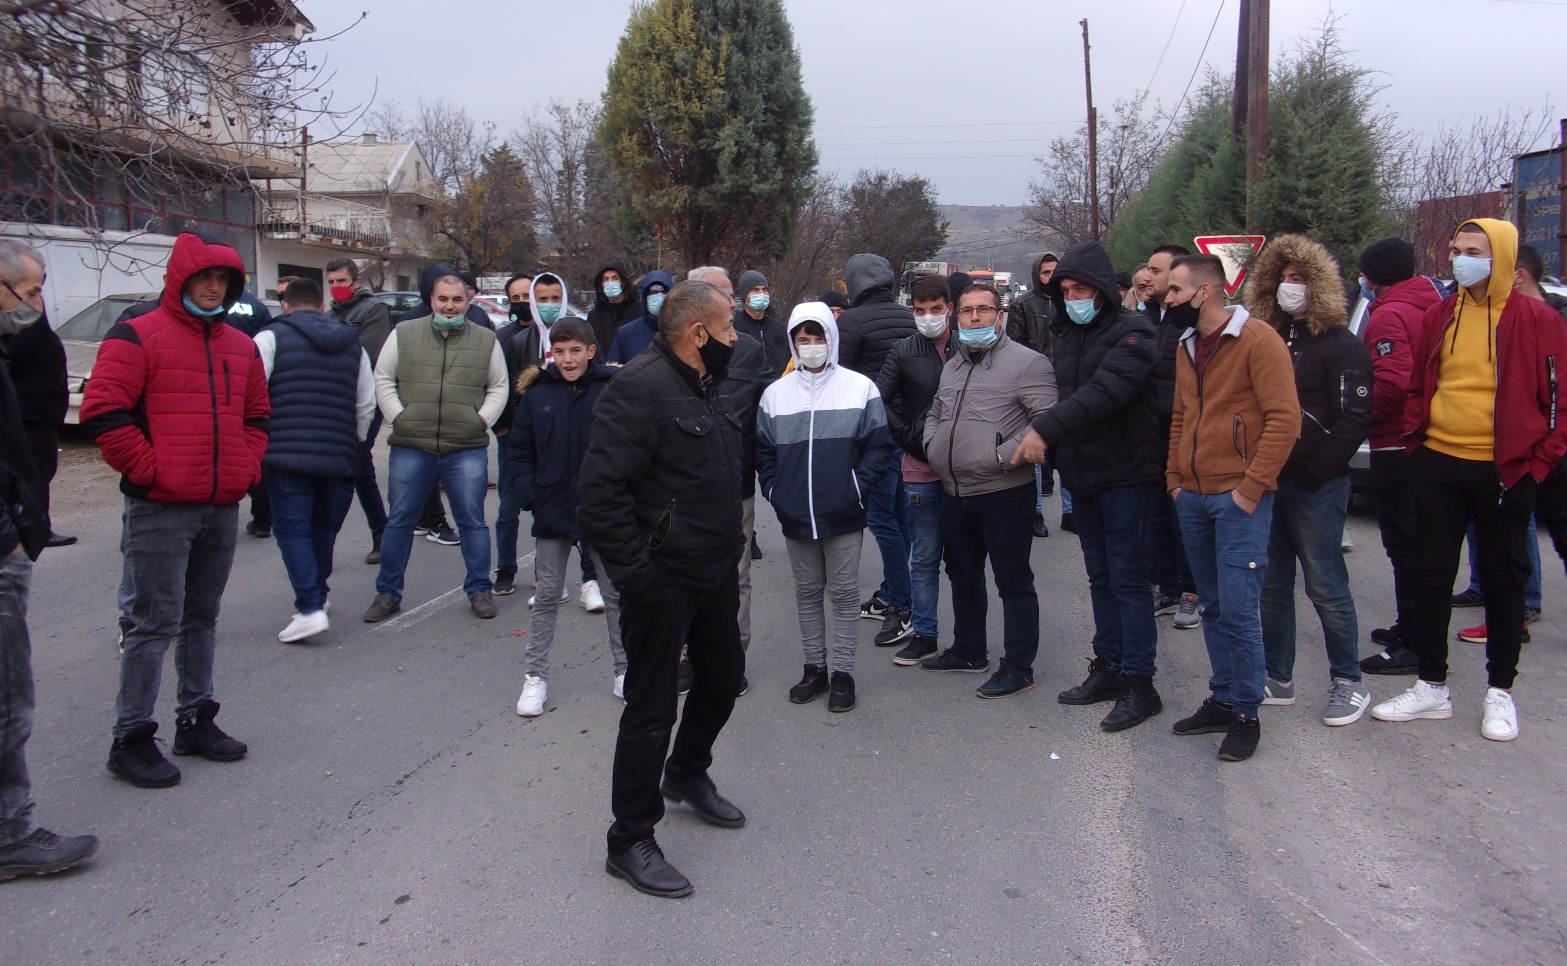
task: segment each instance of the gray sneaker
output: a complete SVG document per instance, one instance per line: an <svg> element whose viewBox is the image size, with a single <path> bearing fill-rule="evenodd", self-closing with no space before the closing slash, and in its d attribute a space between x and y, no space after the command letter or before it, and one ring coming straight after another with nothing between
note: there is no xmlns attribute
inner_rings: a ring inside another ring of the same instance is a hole
<svg viewBox="0 0 1567 966"><path fill-rule="evenodd" d="M1265 683L1263 705L1278 706L1287 706L1292 705L1296 702L1295 687L1292 681L1279 681L1267 676Z"/></svg>
<svg viewBox="0 0 1567 966"><path fill-rule="evenodd" d="M480 590L470 596L470 604L472 612L481 619L493 619L498 612L491 592L487 590Z"/></svg>
<svg viewBox="0 0 1567 966"><path fill-rule="evenodd" d="M1324 723L1329 726L1341 726L1351 724L1359 720L1369 706L1371 699L1369 691L1362 683L1334 677L1331 684L1327 704L1323 717Z"/></svg>
<svg viewBox="0 0 1567 966"><path fill-rule="evenodd" d="M1181 595L1176 613L1172 622L1174 627L1178 629L1193 629L1202 625L1201 610L1197 596L1191 593Z"/></svg>

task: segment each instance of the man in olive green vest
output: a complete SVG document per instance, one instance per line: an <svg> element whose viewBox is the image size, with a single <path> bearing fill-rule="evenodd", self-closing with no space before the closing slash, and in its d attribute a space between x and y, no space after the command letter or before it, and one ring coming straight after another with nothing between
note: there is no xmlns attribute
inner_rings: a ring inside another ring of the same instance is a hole
<svg viewBox="0 0 1567 966"><path fill-rule="evenodd" d="M383 621L399 611L414 527L431 489L438 481L450 500L466 571L463 589L476 616L487 619L496 616L490 577L491 541L484 514L490 428L502 414L509 390L506 365L494 333L465 319L469 301L463 281L453 274L436 281L430 301L433 314L400 322L388 337L375 366L377 402L391 430L389 468L390 511L383 537L376 596L363 618L368 623Z"/></svg>

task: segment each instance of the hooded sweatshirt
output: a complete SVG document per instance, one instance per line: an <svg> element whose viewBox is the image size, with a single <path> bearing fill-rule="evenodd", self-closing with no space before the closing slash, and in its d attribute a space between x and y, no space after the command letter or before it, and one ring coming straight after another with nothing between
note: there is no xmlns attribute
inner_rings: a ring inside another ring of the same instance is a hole
<svg viewBox="0 0 1567 966"><path fill-rule="evenodd" d="M762 394L757 426L757 471L762 494L773 504L786 538L817 540L865 529L869 488L890 468L895 451L880 393L869 379L838 364L839 333L830 309L822 302L797 305L789 321L789 339L796 367ZM810 320L820 324L829 350L826 366L817 374L805 370L800 363L793 333Z"/></svg>
<svg viewBox="0 0 1567 966"><path fill-rule="evenodd" d="M1459 287L1452 325L1443 335L1438 366L1437 390L1432 400L1426 444L1439 453L1466 460L1491 461L1494 457L1495 407L1498 381L1496 343L1498 321L1511 296L1517 256L1517 233L1512 224L1493 219L1476 219L1468 223L1484 228L1492 248L1492 269L1484 298L1477 303L1467 289Z"/></svg>
<svg viewBox="0 0 1567 966"><path fill-rule="evenodd" d="M740 303L734 311L733 321L737 331L750 336L763 345L767 362L775 373L782 373L792 359L789 338L783 325L766 310L760 320L753 319L747 312L746 301L752 289L759 285L768 286L768 280L760 271L748 270L741 275L735 290Z"/></svg>
<svg viewBox="0 0 1567 966"><path fill-rule="evenodd" d="M1008 310L1007 333L1013 340L1046 356L1050 355L1051 326L1057 316L1055 303L1038 283L1039 270L1044 260L1055 255L1047 252L1042 254L1033 261L1030 279L1030 290L1022 299L1014 299Z"/></svg>
<svg viewBox="0 0 1567 966"><path fill-rule="evenodd" d="M624 263L616 258L605 262L598 267L594 276L594 289L595 301L587 316L587 320L593 328L601 352L607 352L620 328L644 313L637 288L633 286ZM622 297L619 302L611 301L604 291L604 276L611 271L617 272L621 279Z"/></svg>
<svg viewBox="0 0 1567 966"><path fill-rule="evenodd" d="M623 364L628 362L651 344L660 329L657 315L646 314L647 303L650 292L656 286L661 286L664 294L674 287L674 283L671 275L661 270L650 271L642 280L639 287L644 314L632 322L622 326L610 348L607 361L611 364Z"/></svg>
<svg viewBox="0 0 1567 966"><path fill-rule="evenodd" d="M840 355L843 365L872 378L878 375L886 355L897 342L917 332L911 310L894 301L895 275L889 261L880 255L861 253L848 258L845 273L847 292L852 305L837 321L842 341Z"/></svg>

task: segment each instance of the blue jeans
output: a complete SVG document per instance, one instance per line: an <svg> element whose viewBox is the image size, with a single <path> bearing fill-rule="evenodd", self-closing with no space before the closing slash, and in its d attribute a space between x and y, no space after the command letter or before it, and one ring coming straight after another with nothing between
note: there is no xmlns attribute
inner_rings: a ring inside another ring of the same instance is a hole
<svg viewBox="0 0 1567 966"><path fill-rule="evenodd" d="M901 463L901 449L895 456L889 469L868 491L867 522L878 546L883 564L883 580L878 592L889 607L900 612L911 612L909 524L901 474L898 469Z"/></svg>
<svg viewBox="0 0 1567 966"><path fill-rule="evenodd" d="M298 474L273 468L268 471L274 535L295 595L294 606L298 614L321 611L329 593L328 581L332 572L335 540L354 498L356 481L352 478L331 478Z"/></svg>
<svg viewBox="0 0 1567 966"><path fill-rule="evenodd" d="M368 528L374 537L379 537L384 531L388 519L377 479L373 458L373 447L382 423L382 416L378 408L372 418L367 438L360 445L360 462L357 477L354 481L354 488L365 516Z"/></svg>
<svg viewBox="0 0 1567 966"><path fill-rule="evenodd" d="M122 737L131 729L153 721L165 654L173 643L178 684L176 711L179 716L194 712L200 703L213 697L217 615L233 562L238 526L238 504L220 506L164 503L126 496L122 546L130 579L131 599L120 670L114 737Z"/></svg>
<svg viewBox="0 0 1567 966"><path fill-rule="evenodd" d="M1131 677L1153 678L1156 671L1157 627L1147 581L1147 545L1153 504L1169 500L1158 483L1110 488L1076 497L1074 513L1088 577L1096 629L1092 643L1094 654L1112 670Z"/></svg>
<svg viewBox="0 0 1567 966"><path fill-rule="evenodd" d="M438 480L447 495L458 532L466 573L463 589L466 595L493 589L490 574L491 540L483 514L488 457L487 447L478 447L437 455L407 446L392 446L389 462L390 513L382 544L382 556L376 590L402 600L404 576L412 545L412 531Z"/></svg>
<svg viewBox="0 0 1567 966"><path fill-rule="evenodd" d="M1001 668L1032 681L1032 664L1037 654L1039 635L1039 606L1030 559L1033 544L1032 523L1034 489L1032 482L1006 490L970 497L943 496L940 513L940 531L953 599L954 625L953 653L966 660L986 660L988 653L986 622L988 599L985 584L985 562L988 557L1003 611L1003 650Z"/></svg>
<svg viewBox="0 0 1567 966"><path fill-rule="evenodd" d="M19 552L0 557L0 847L6 847L30 834L33 828L34 803L25 756L25 746L32 732L35 707L35 687L31 664L31 646L26 617L33 565L24 553Z"/></svg>
<svg viewBox="0 0 1567 966"><path fill-rule="evenodd" d="M1061 502L1063 514L1074 514L1074 499L1072 494L1063 483L1059 488Z"/></svg>
<svg viewBox="0 0 1567 966"><path fill-rule="evenodd" d="M1525 608L1537 611L1541 610L1543 598L1537 522L1531 515L1528 526L1528 551L1532 572L1525 588ZM1478 572L1475 527L1471 521L1466 534L1469 574L1469 590L1483 594L1484 590Z"/></svg>
<svg viewBox="0 0 1567 966"><path fill-rule="evenodd" d="M915 633L935 638L938 633L938 613L941 563L943 546L940 531L940 510L945 496L940 482L921 483L905 482L911 552L910 568L913 627Z"/></svg>
<svg viewBox="0 0 1567 966"><path fill-rule="evenodd" d="M1288 480L1281 481L1275 496L1268 565L1259 604L1268 676L1278 681L1292 681L1296 654L1295 582L1298 558L1303 572L1306 596L1311 600L1322 625L1331 678L1360 681L1357 615L1341 544L1351 483L1347 474L1329 481L1315 492L1307 492Z"/></svg>
<svg viewBox="0 0 1567 966"><path fill-rule="evenodd" d="M1273 513L1273 494L1264 495L1254 513L1249 514L1236 505L1230 492L1206 495L1183 490L1176 500L1176 510L1203 613L1203 632L1212 670L1209 686L1215 700L1232 705L1237 714L1255 718L1263 698L1265 659L1259 615L1259 598L1268 560L1268 543Z"/></svg>

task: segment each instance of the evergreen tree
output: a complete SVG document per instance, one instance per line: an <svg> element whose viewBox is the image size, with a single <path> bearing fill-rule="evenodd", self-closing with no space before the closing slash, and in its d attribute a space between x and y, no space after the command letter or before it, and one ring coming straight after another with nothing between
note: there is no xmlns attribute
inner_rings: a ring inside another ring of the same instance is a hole
<svg viewBox="0 0 1567 966"><path fill-rule="evenodd" d="M610 69L599 133L610 159L616 186L639 218L652 226L687 266L724 261L749 263L778 257L786 249L818 161L811 135L812 110L802 82L799 58L781 0L651 0L634 8Z"/></svg>

